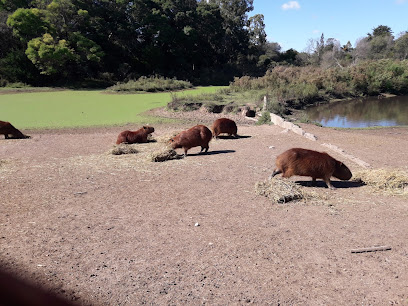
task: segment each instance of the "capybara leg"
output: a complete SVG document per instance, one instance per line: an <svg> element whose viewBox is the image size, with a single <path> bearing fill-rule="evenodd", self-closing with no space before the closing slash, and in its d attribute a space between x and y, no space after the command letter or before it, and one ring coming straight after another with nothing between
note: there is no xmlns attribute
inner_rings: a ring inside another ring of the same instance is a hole
<svg viewBox="0 0 408 306"><path fill-rule="evenodd" d="M336 189L331 183L330 179L326 179L323 181L325 181L328 187L328 188L334 190L332 189Z"/></svg>
<svg viewBox="0 0 408 306"><path fill-rule="evenodd" d="M312 178L311 186L315 186L314 187L317 185L316 182L316 178Z"/></svg>
<svg viewBox="0 0 408 306"><path fill-rule="evenodd" d="M9 139L9 135L7 134L3 134L5 135L5 139Z"/></svg>
<svg viewBox="0 0 408 306"><path fill-rule="evenodd" d="M269 179L270 179L279 174L283 172L282 171L278 169L275 169L271 175L270 175Z"/></svg>

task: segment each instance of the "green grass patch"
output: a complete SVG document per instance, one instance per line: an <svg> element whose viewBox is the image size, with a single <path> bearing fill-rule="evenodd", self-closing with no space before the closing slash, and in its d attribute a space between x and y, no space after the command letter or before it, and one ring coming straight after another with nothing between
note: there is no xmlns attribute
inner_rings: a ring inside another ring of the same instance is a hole
<svg viewBox="0 0 408 306"><path fill-rule="evenodd" d="M12 122L11 123L19 129L36 128L63 128L119 125L127 123L148 124L163 122L163 119L147 116L142 113L152 109L165 106L171 101L171 93L155 93L133 94L119 95L121 94L107 94L102 91L81 91L65 90L63 91L19 93L15 94L0 94L0 120ZM206 93L213 93L224 87L201 87L176 93L180 96L187 95L196 95Z"/></svg>

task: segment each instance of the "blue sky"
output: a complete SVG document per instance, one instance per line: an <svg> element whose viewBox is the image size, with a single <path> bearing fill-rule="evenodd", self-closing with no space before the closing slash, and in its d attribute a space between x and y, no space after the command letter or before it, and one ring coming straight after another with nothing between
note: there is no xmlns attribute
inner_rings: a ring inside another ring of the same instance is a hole
<svg viewBox="0 0 408 306"><path fill-rule="evenodd" d="M263 14L266 32L268 41L280 43L283 51L292 48L300 52L306 49L309 39L319 39L323 32L325 38L335 38L343 45L350 41L353 47L359 38L365 37L368 32L372 33L372 29L380 25L389 26L395 36L404 31L408 31L408 0L311 0L254 0L254 10L247 15Z"/></svg>

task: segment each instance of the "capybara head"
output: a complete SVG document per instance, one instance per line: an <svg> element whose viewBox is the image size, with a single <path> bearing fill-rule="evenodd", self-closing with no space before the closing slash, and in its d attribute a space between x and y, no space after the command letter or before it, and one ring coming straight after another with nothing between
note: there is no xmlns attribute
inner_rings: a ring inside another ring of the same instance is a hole
<svg viewBox="0 0 408 306"><path fill-rule="evenodd" d="M179 142L180 135L177 135L175 136L170 139L169 139L168 143L171 147L173 149L181 148L182 147Z"/></svg>
<svg viewBox="0 0 408 306"><path fill-rule="evenodd" d="M148 134L153 133L155 131L153 127L149 126L144 126L142 127L144 131Z"/></svg>
<svg viewBox="0 0 408 306"><path fill-rule="evenodd" d="M333 176L341 180L349 180L352 176L352 174L348 167L343 163L338 161L336 163L336 168L333 174Z"/></svg>

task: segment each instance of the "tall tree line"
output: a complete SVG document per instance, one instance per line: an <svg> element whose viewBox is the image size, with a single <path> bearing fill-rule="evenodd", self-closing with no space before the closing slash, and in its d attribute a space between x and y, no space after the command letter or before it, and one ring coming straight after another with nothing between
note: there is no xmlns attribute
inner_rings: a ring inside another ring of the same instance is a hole
<svg viewBox="0 0 408 306"><path fill-rule="evenodd" d="M90 80L109 83L131 79L144 75L158 75L193 81L197 84L226 84L235 76L246 74L255 75L263 75L272 62L277 60L280 55L279 45L267 42L262 15L247 16L253 9L253 0L136 0L132 1L120 0L113 1L101 0L0 0L0 78L12 82L23 82L35 85L68 84Z"/></svg>

